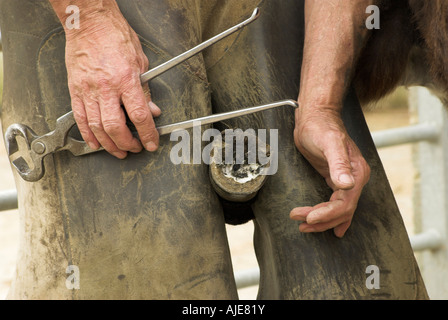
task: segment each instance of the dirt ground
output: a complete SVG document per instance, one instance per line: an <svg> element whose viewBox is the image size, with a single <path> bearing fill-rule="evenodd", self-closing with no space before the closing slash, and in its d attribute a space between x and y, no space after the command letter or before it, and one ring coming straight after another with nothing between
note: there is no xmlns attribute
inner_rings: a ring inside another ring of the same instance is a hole
<svg viewBox="0 0 448 320"><path fill-rule="evenodd" d="M401 146L380 149L380 156L384 165L401 211L409 234L413 234L412 208L413 170L411 158L412 151L410 144ZM17 210L0 212L0 299L4 299L8 291L14 272L16 255L19 239ZM241 226L228 226L229 243L231 248L234 270L243 270L258 267L254 253L252 241L253 229L252 222ZM409 124L409 116L406 108L401 107L385 110L380 110L365 113L370 129L374 131L389 128L405 126ZM1 139L0 148L0 191L11 189L15 188L10 167L3 144L3 139ZM257 286L239 290L240 299L256 299Z"/></svg>

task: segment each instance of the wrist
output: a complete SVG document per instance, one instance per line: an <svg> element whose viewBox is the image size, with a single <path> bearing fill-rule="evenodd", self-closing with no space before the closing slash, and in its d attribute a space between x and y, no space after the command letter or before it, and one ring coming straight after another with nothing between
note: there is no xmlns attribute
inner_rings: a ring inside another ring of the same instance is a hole
<svg viewBox="0 0 448 320"><path fill-rule="evenodd" d="M342 121L341 113L342 109L342 104L324 104L317 102L299 102L300 108L295 109L295 125L300 126L309 121L314 122L331 124L329 123L341 123Z"/></svg>
<svg viewBox="0 0 448 320"><path fill-rule="evenodd" d="M67 39L75 37L82 37L90 35L109 28L111 23L115 25L126 24L126 21L122 15L115 0L105 0L101 1L93 0L49 0L60 21L66 34ZM75 14L78 14L79 23L74 27L72 20ZM74 6L78 12L73 12L69 6Z"/></svg>
<svg viewBox="0 0 448 320"><path fill-rule="evenodd" d="M304 99L299 96L298 103L300 107L296 109L296 114L305 115L320 115L318 114L325 115L331 115L340 117L342 109L342 102L329 99L320 98L310 99Z"/></svg>

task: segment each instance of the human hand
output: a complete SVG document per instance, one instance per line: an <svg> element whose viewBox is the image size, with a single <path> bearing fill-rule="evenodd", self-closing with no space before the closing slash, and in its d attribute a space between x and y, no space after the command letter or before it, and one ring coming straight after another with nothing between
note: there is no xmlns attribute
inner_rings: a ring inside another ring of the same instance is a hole
<svg viewBox="0 0 448 320"><path fill-rule="evenodd" d="M337 108L318 107L311 110L299 108L296 111L296 124L294 132L294 139L297 148L316 170L324 177L326 182L333 192L328 202L321 203L311 207L301 207L295 208L289 213L292 220L303 221L298 228L302 232L321 232L334 228L334 234L338 237L343 237L350 225L363 188L370 178L370 168L356 145L348 135Z"/></svg>
<svg viewBox="0 0 448 320"><path fill-rule="evenodd" d="M148 84L141 85L140 75L148 70L149 62L143 51L138 37L116 7L115 11L111 10L109 14L95 12L85 16L80 30L66 31L66 63L68 75L68 83L72 104L73 113L82 137L92 149L98 149L101 145L107 151L116 157L122 159L126 157L128 152L139 153L142 149L142 144L149 151L155 151L158 146L159 137L154 123L153 116L159 116L161 111L151 100ZM140 140L134 137L126 124L125 112L121 107L122 103L129 117L136 127Z"/></svg>

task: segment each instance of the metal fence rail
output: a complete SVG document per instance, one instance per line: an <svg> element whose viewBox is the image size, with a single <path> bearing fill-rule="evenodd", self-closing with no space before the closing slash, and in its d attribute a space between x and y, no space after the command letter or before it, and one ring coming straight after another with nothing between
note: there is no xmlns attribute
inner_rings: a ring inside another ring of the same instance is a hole
<svg viewBox="0 0 448 320"><path fill-rule="evenodd" d="M17 191L14 189L10 190L8 190L0 192L0 211L3 211L17 209L18 205L17 198Z"/></svg>
<svg viewBox="0 0 448 320"><path fill-rule="evenodd" d="M408 143L412 143L424 141L436 141L440 137L441 133L441 127L435 122L426 122L400 128L396 128L374 132L372 134L373 139L377 148L389 147Z"/></svg>
<svg viewBox="0 0 448 320"><path fill-rule="evenodd" d="M422 141L414 145L414 166L416 173L414 192L414 209L415 231L426 236L419 239L427 243L429 249L421 252L416 256L429 294L432 299L448 299L448 248L447 243L448 233L448 113L438 98L432 95L426 88L413 88L410 92L410 108L414 118L420 123L435 122L440 129L440 135L436 140ZM432 246L439 241L439 246Z"/></svg>

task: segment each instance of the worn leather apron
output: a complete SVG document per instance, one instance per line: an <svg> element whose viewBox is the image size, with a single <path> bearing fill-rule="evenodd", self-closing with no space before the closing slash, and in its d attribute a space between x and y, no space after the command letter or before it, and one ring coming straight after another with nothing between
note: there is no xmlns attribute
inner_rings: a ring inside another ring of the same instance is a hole
<svg viewBox="0 0 448 320"><path fill-rule="evenodd" d="M163 135L158 152L131 154L124 160L118 160L105 152L79 157L63 152L47 157L45 178L33 183L25 182L15 173L19 199L21 239L16 272L9 298L24 299L237 299L221 203L210 183L207 165L172 164L169 153L175 143ZM294 114L291 108L278 109L225 122L225 127L278 129L279 155L278 172L269 178L250 208L255 217L255 247L261 273L259 299L369 299L373 298L402 299L428 298L399 212L355 95L350 91L344 106L343 117L348 130L372 168L371 178L363 192L351 226L343 239L337 239L332 232L305 234L298 232L298 222L289 220L289 212L293 207L314 205L329 199L331 190L295 148L293 140ZM261 18L243 30L150 82L153 99L164 113L155 122L159 125L298 96L304 29L303 1L249 0L205 1L197 0L177 1L123 0L118 2L124 15L139 36L152 68L248 17L256 6L260 6ZM0 0L0 14L4 56L4 91L2 113L3 129L14 123L27 124L39 134L53 129L57 118L70 110L64 55L64 33L60 23L46 0ZM380 272L380 289L368 289L366 267L376 265ZM69 289L66 283L68 265L79 268L79 289Z"/></svg>

